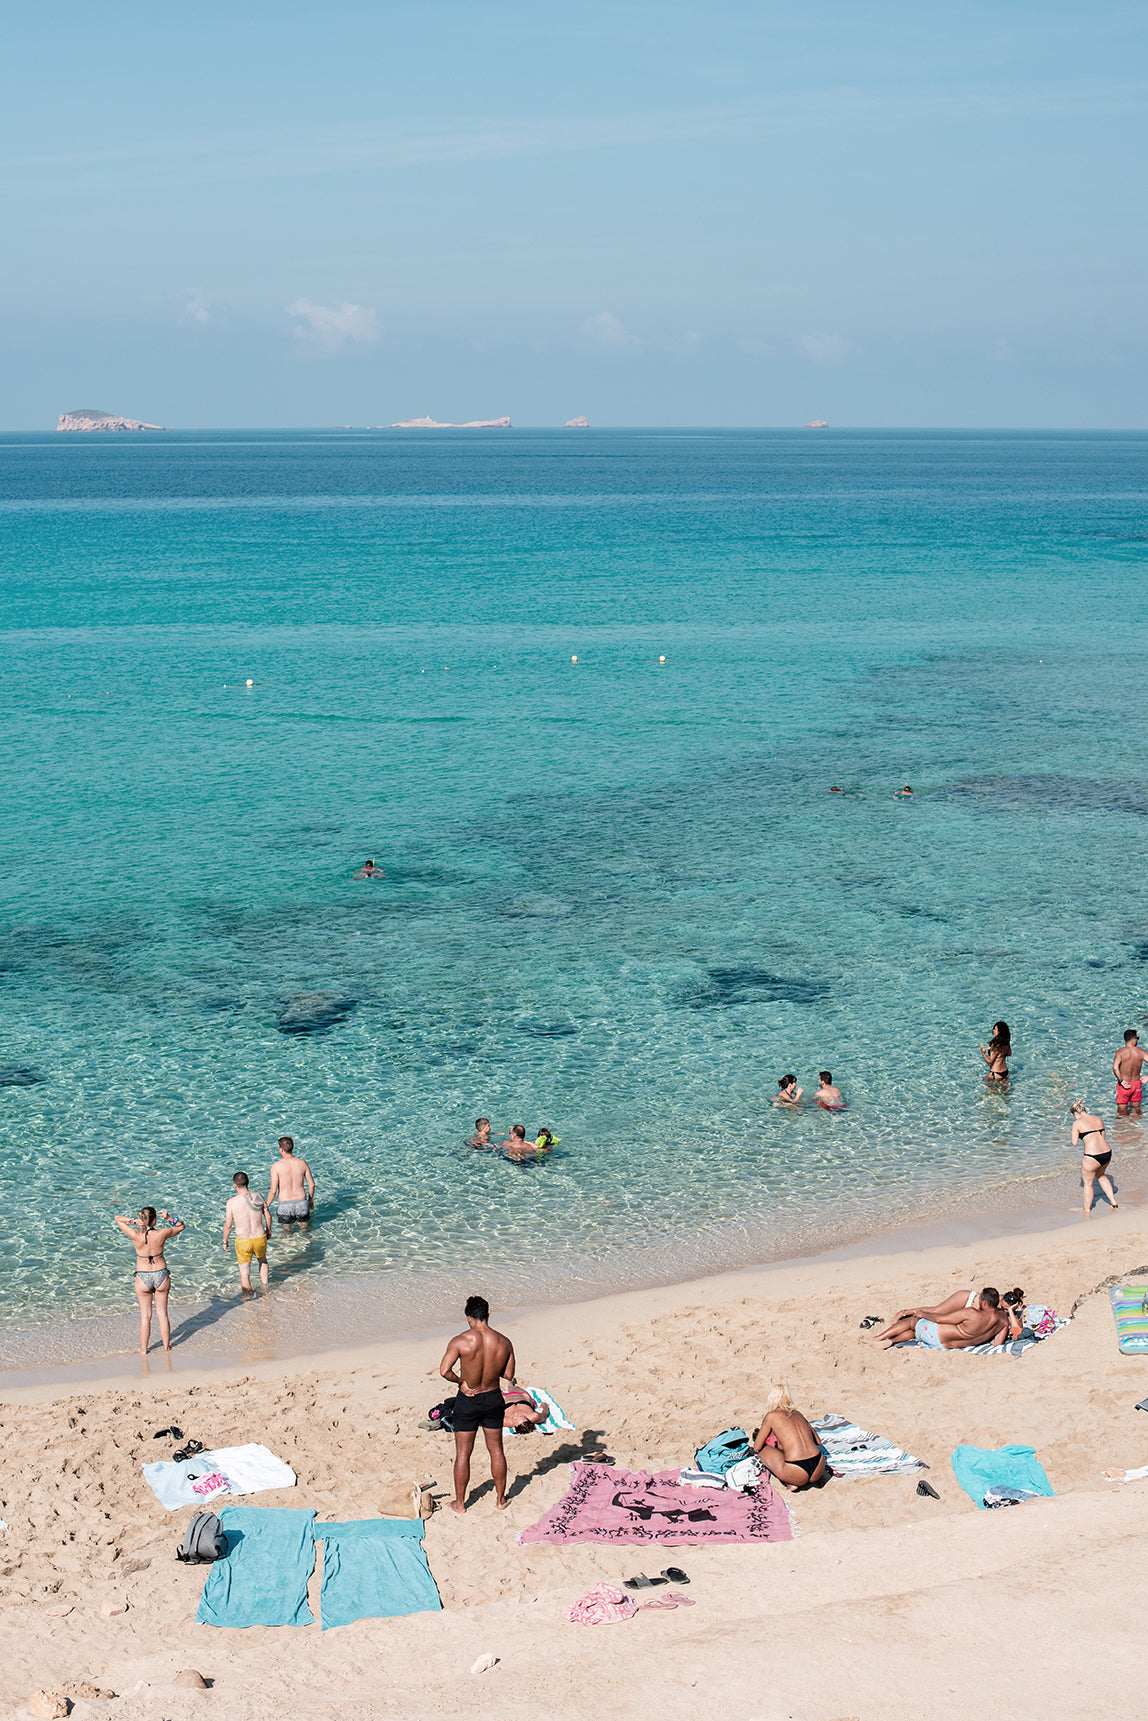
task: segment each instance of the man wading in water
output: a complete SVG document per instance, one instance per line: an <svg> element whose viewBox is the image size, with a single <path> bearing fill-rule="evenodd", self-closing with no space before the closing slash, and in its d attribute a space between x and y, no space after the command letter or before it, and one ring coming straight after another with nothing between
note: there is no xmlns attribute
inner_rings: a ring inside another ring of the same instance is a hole
<svg viewBox="0 0 1148 1721"><path fill-rule="evenodd" d="M489 1305L483 1297L471 1296L464 1307L469 1329L451 1340L440 1365L440 1376L459 1387L452 1419L455 1439L454 1483L455 1495L450 1508L460 1514L466 1511L466 1493L470 1477L470 1461L477 1433L481 1427L489 1455L497 1510L505 1510L507 1469L503 1445L505 1401L499 1384L503 1379L512 1387L516 1385L514 1349L509 1339L489 1326Z"/></svg>

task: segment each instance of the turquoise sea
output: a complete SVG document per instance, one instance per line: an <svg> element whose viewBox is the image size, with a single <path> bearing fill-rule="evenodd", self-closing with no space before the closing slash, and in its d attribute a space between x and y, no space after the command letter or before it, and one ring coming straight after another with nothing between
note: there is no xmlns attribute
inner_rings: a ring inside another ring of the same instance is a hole
<svg viewBox="0 0 1148 1721"><path fill-rule="evenodd" d="M297 1277L381 1273L413 1319L433 1282L523 1300L761 1260L967 1203L1014 1201L1051 1170L1078 1199L1065 1107L1078 1092L1112 1114L1112 1049L1148 1006L1148 781L1142 669L1148 557L1148 435L689 431L230 433L0 437L3 804L0 822L0 1305L10 1321L121 1308L134 1332L128 1252L109 1215L170 1204L190 1225L171 1252L177 1303L206 1302L234 1286L218 1237L233 1170L264 1182L278 1133L292 1133L320 1179L315 1233L278 1250ZM525 1169L463 1147L479 1113L561 1136L552 1162ZM790 1069L809 1091L825 1066L847 1094L847 1112L780 1114L769 1101ZM1007 1095L986 1092L977 1044L1002 1014L1014 1028L1014 1079ZM1133 1122L1114 1127L1117 1162L1142 1144ZM385 879L351 877L374 854Z"/></svg>

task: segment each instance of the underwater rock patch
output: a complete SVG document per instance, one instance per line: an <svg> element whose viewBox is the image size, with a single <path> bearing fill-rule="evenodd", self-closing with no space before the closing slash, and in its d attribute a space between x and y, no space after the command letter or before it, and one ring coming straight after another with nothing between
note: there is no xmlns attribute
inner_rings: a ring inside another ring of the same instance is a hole
<svg viewBox="0 0 1148 1721"><path fill-rule="evenodd" d="M320 1033L330 1029L353 1011L358 1001L341 993L322 991L312 991L294 994L283 998L277 1020L278 1029L284 1034L301 1035Z"/></svg>

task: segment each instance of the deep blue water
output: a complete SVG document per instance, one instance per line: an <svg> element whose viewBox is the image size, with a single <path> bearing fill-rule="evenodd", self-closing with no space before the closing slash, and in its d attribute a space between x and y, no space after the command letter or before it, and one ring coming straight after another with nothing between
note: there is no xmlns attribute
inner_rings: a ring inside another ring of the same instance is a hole
<svg viewBox="0 0 1148 1721"><path fill-rule="evenodd" d="M295 1265L403 1273L489 1275L520 1293L748 1260L985 1190L987 1199L1058 1166L1074 1199L1064 1106L1078 1092L1111 1111L1110 1056L1123 1028L1146 1020L1148 799L1141 663L1148 435L588 431L0 437L3 806L0 821L0 1301L10 1316L122 1304L128 1271L111 1212L171 1203L192 1227L171 1253L181 1296L231 1283L217 1234L233 1170L264 1180L277 1134L292 1132L320 1176L321 1224ZM562 1137L551 1163L527 1171L461 1147L479 1112ZM781 1115L768 1102L786 1069L811 1089L826 1066L848 1095L847 1113ZM1016 1076L1008 1096L986 1093L977 1047L998 1015L1013 1024ZM381 882L350 876L370 853L386 868Z"/></svg>

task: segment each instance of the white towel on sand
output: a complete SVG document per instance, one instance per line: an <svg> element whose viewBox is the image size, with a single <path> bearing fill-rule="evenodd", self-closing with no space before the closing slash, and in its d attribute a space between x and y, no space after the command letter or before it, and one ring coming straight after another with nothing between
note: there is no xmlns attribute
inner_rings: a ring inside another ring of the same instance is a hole
<svg viewBox="0 0 1148 1721"><path fill-rule="evenodd" d="M297 1480L295 1472L261 1444L251 1443L242 1446L206 1451L181 1462L163 1461L142 1466L144 1478L161 1504L170 1512L188 1505L202 1506L205 1500L192 1488L192 1481L218 1470L227 1478L227 1490L218 1490L214 1497L221 1497L224 1492L235 1495L294 1486Z"/></svg>

